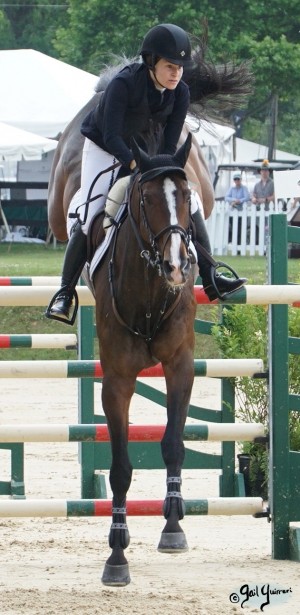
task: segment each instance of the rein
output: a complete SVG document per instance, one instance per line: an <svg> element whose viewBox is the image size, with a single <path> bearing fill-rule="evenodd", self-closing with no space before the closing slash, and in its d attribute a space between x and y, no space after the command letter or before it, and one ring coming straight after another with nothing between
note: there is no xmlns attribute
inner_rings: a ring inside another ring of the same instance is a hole
<svg viewBox="0 0 300 615"><path fill-rule="evenodd" d="M155 235L152 231L147 218L142 188L143 178L143 174L139 181L139 204L143 217L143 222L147 231L149 236L150 250L146 249L137 224L132 212L131 203L131 197L137 178L131 188L128 200L128 217L138 245L140 257L144 259L145 265L145 286L147 291L145 321L146 321L146 332L144 333L137 329L130 327L124 320L120 314L117 306L116 293L114 285L114 259L118 234L124 219L117 226L114 238L111 257L109 264L109 280L111 292L113 310L118 322L133 334L142 338L149 344L153 339L162 323L170 316L177 306L181 298L182 292L182 287L177 289L166 288L166 292L156 320L151 329L151 304L149 274L149 266L158 272L160 278L163 274L162 266L164 250L170 237L173 233L179 233L188 251L191 238L191 229L186 230L181 226L177 224L166 226ZM158 248L157 242L163 235L167 235L161 254ZM169 308L167 308L170 295L175 297ZM161 174L166 170L162 169Z"/></svg>
<svg viewBox="0 0 300 615"><path fill-rule="evenodd" d="M98 199L100 197L105 195L99 194L91 197L92 192L95 185L100 176L117 168L121 166L121 163L117 162L103 170L98 173L95 177L90 186L87 197L86 201L82 203L76 207L76 211L68 214L69 218L78 220L79 224L84 225L87 219L88 211L88 205L92 202ZM80 215L78 211L80 208L85 206L85 211L84 215L83 220L80 219Z"/></svg>

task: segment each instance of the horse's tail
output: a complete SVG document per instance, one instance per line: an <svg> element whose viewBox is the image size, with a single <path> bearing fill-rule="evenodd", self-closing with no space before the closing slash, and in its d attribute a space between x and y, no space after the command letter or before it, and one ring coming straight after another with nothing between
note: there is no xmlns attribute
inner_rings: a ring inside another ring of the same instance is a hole
<svg viewBox="0 0 300 615"><path fill-rule="evenodd" d="M202 38L198 39L193 51L193 66L184 71L184 81L189 85L191 101L190 110L195 116L204 117L210 116L210 120L219 113L225 112L243 106L253 91L253 75L251 71L250 63L245 61L240 63L226 62L222 64L218 64L206 59L207 49L207 28L204 24L204 32Z"/></svg>

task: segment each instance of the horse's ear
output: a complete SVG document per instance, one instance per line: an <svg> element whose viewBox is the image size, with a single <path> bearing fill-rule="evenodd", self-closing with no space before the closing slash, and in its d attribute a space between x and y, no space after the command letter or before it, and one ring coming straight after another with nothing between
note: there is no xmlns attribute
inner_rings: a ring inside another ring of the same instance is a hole
<svg viewBox="0 0 300 615"><path fill-rule="evenodd" d="M131 140L131 147L133 154L135 160L139 169L142 170L142 169L146 170L150 167L149 166L150 159L146 152L139 147L135 139L133 137Z"/></svg>
<svg viewBox="0 0 300 615"><path fill-rule="evenodd" d="M179 167L184 168L188 158L191 147L192 141L192 135L190 131L183 145L177 150L177 151L173 158L174 162L177 162Z"/></svg>

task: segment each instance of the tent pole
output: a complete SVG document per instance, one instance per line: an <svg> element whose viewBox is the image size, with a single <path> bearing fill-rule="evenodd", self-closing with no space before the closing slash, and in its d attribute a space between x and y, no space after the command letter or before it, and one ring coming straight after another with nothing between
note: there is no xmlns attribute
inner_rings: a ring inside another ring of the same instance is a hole
<svg viewBox="0 0 300 615"><path fill-rule="evenodd" d="M9 226L7 222L7 220L2 207L1 198L1 188L0 191L0 218L2 218L5 228L7 233L10 234L10 231Z"/></svg>

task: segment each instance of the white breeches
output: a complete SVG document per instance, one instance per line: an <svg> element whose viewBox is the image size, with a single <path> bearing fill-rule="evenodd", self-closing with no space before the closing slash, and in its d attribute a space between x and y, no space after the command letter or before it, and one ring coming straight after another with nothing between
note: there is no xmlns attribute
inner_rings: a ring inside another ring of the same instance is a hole
<svg viewBox="0 0 300 615"><path fill-rule="evenodd" d="M87 217L82 227L83 232L87 234L90 223L95 214L104 210L107 195L116 178L119 168L114 169L108 172L102 173L95 184L90 195L89 194L90 188L95 178L100 171L103 171L118 161L113 156L106 152L86 138L84 142L82 158L81 183L80 196L80 202L84 204L88 197L99 195L99 197L90 203L89 202ZM85 205L79 208L80 220L83 221L85 214Z"/></svg>
<svg viewBox="0 0 300 615"><path fill-rule="evenodd" d="M197 210L198 208L204 220L204 209L203 204L198 193L199 192L197 192L191 188L191 214L195 213Z"/></svg>

